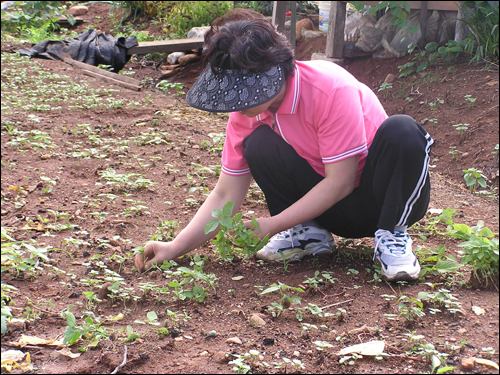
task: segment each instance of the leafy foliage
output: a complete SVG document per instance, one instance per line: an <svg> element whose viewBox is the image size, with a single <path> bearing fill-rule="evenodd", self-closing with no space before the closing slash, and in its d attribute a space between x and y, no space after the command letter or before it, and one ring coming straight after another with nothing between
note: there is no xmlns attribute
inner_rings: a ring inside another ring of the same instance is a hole
<svg viewBox="0 0 500 375"><path fill-rule="evenodd" d="M212 241L216 246L221 258L228 260L232 260L236 254L241 254L248 258L264 247L268 240L268 234L262 241L256 236L252 229L247 229L242 220L242 214L238 213L232 218L234 203L231 201L226 203L222 209L216 209L212 211L212 216L216 218L208 223L205 228L205 234L215 231L220 224L220 230L216 237ZM260 230L258 222L252 218L252 225L256 228Z"/></svg>
<svg viewBox="0 0 500 375"><path fill-rule="evenodd" d="M16 1L12 7L2 11L2 32L5 31L22 34L28 30L37 30L53 31L59 29L56 23L65 10L60 1ZM69 23L73 25L75 22L74 18L68 14L67 17Z"/></svg>
<svg viewBox="0 0 500 375"><path fill-rule="evenodd" d="M499 240L496 238L492 238L496 235L490 229L484 226L484 222L479 220L476 226L470 227L465 224L455 224L448 229L451 236L457 238L467 240L458 245L463 251L465 255L461 261L464 264L470 265L474 274L487 282L494 274L498 274L499 270Z"/></svg>

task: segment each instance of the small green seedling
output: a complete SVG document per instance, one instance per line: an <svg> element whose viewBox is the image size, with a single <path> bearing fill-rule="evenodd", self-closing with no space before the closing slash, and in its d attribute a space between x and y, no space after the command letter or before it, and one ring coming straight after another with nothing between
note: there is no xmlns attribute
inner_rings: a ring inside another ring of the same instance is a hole
<svg viewBox="0 0 500 375"><path fill-rule="evenodd" d="M468 108L471 109L473 108L474 104L475 103L477 98L474 98L470 95L465 95L464 97L468 105Z"/></svg>
<svg viewBox="0 0 500 375"><path fill-rule="evenodd" d="M468 128L469 124L457 124L452 126L457 130L457 131L460 137L462 138L464 134L464 133Z"/></svg>
<svg viewBox="0 0 500 375"><path fill-rule="evenodd" d="M465 182L467 187L471 193L475 193L478 185L484 188L486 187L486 177L481 173L483 172L474 168L468 168L470 169L463 170Z"/></svg>
<svg viewBox="0 0 500 375"><path fill-rule="evenodd" d="M290 307L292 303L300 304L300 298L297 296L293 296L291 297L284 292L287 290L291 290L299 292L304 293L303 289L299 287L292 287L282 283L278 281L278 284L273 284L266 289L260 293L262 295L279 291L281 295L280 302L273 302L269 308L269 309L274 317L279 317L283 311ZM273 311L277 309L277 312Z"/></svg>

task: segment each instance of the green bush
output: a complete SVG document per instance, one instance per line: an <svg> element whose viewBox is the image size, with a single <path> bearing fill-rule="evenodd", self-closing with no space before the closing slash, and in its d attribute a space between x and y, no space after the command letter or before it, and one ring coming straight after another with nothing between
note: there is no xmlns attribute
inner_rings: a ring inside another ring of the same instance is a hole
<svg viewBox="0 0 500 375"><path fill-rule="evenodd" d="M472 55L471 62L478 62L484 59L488 61L498 62L499 56L499 32L498 28L499 22L499 10L498 5L495 7L490 5L488 1L463 1L462 9L465 15L463 21L469 28L470 33L467 39L464 47L464 51Z"/></svg>
<svg viewBox="0 0 500 375"><path fill-rule="evenodd" d="M58 1L16 1L13 6L1 11L2 20L1 25L2 32L16 33L20 35L31 29L32 31L38 29L46 30L46 32L52 32L58 29L59 25L56 23L61 15L66 11L65 7ZM68 14L67 18L71 25L75 23L74 18Z"/></svg>
<svg viewBox="0 0 500 375"><path fill-rule="evenodd" d="M465 224L455 224L448 226L448 233L453 237L466 240L457 246L461 247L464 254L461 263L470 266L477 279L488 282L489 279L493 279L493 275L498 275L499 269L499 242L498 238L494 238L495 234L488 228L484 226L484 222L480 219L476 226L470 227Z"/></svg>
<svg viewBox="0 0 500 375"><path fill-rule="evenodd" d="M223 15L232 9L234 3L230 1L122 1L117 4L119 9L126 10L120 25L128 18L133 18L134 22L137 17L143 16L149 18L155 18L164 28L169 37L180 38L186 37L187 32L193 27L208 26L216 18Z"/></svg>
<svg viewBox="0 0 500 375"><path fill-rule="evenodd" d="M163 25L167 28L169 33L175 34L180 37L185 37L188 31L194 27L209 26L214 19L230 11L233 7L233 1L173 1L165 3L172 3L169 12L163 15L162 21Z"/></svg>

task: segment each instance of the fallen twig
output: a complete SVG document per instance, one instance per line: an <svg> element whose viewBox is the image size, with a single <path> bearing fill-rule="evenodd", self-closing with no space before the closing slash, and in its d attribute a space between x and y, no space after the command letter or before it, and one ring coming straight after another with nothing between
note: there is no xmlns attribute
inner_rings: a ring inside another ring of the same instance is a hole
<svg viewBox="0 0 500 375"><path fill-rule="evenodd" d="M48 314L53 315L62 319L62 318L58 312L54 312L42 309L42 308L36 306L32 303L31 302L27 302L27 304L36 309L40 311Z"/></svg>
<svg viewBox="0 0 500 375"><path fill-rule="evenodd" d="M329 305L325 306L320 308L321 310L335 306L347 303L352 301L355 299L350 299L348 300L339 302Z"/></svg>
<svg viewBox="0 0 500 375"><path fill-rule="evenodd" d="M121 368L125 366L127 359L127 347L128 346L124 345L124 357L122 363L115 368L111 374L116 374Z"/></svg>

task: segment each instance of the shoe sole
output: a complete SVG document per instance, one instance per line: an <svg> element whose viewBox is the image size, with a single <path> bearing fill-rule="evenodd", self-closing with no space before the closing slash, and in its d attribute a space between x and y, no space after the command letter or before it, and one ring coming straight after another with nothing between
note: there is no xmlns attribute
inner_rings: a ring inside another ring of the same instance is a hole
<svg viewBox="0 0 500 375"><path fill-rule="evenodd" d="M314 255L329 253L333 252L334 241L330 241L325 244L321 245L319 248L315 249L307 248L307 244L305 249L297 248L289 249L283 252L286 261L299 260L306 256L311 255L316 256ZM277 258L269 258L261 257L257 252L256 257L260 259L271 262L276 262L278 263L283 261L283 259L279 253Z"/></svg>
<svg viewBox="0 0 500 375"><path fill-rule="evenodd" d="M380 265L381 263L381 271L382 271L381 275L382 279L383 279L390 282L405 281L415 281L419 279L421 269L419 266L416 273L411 274L405 271L400 271L395 274L396 275L390 276L384 274L383 267L382 263L378 256L376 256L375 259Z"/></svg>
<svg viewBox="0 0 500 375"><path fill-rule="evenodd" d="M390 282L405 281L414 281L418 280L420 272L420 270L415 274L410 274L404 271L399 272L395 275L391 277L386 275L382 273L382 278Z"/></svg>

